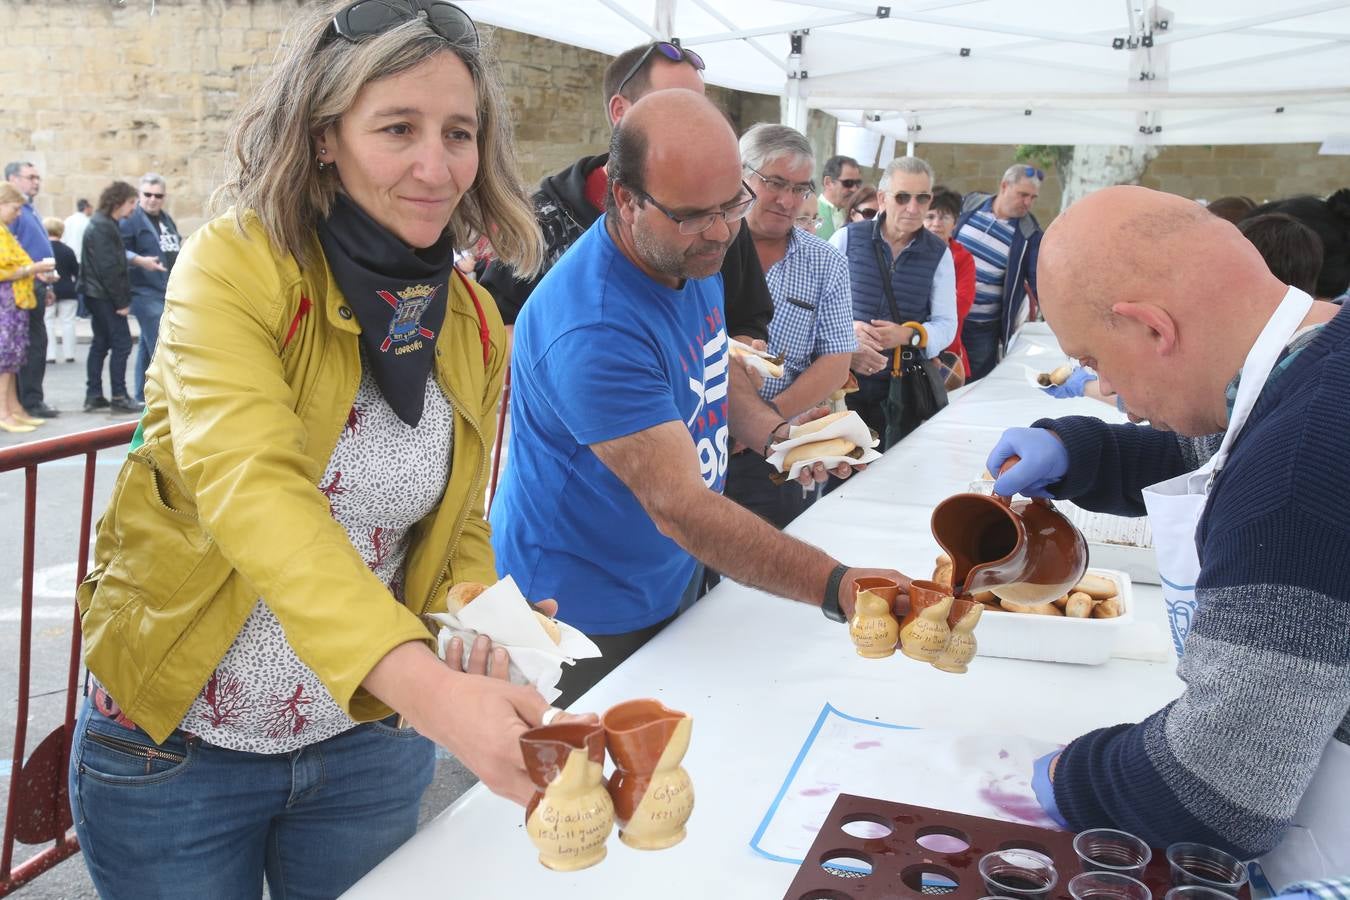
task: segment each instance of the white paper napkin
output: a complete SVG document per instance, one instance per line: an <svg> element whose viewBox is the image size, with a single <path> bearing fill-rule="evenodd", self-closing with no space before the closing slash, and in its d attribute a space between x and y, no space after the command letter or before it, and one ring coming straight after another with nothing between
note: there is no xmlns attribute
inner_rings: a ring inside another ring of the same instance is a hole
<svg viewBox="0 0 1350 900"><path fill-rule="evenodd" d="M851 413L819 431L799 437L795 436L800 425L789 430L789 439L772 445L767 462L781 472L788 452L802 444L822 441L834 438L843 438L864 449L862 457L857 459L845 456L828 456L794 463L787 473L789 479L796 479L802 468L818 461L824 463L828 469L841 463L858 464L869 463L881 458L881 454L874 449L880 442L872 436L866 424L856 412Z"/></svg>
<svg viewBox="0 0 1350 900"><path fill-rule="evenodd" d="M728 341L730 347L742 352L737 358L749 365L763 375L767 377L775 377L781 375L781 371L773 368L769 358L771 354L758 350L751 346L733 338Z"/></svg>
<svg viewBox="0 0 1350 900"><path fill-rule="evenodd" d="M601 651L585 634L561 621L556 622L561 634L561 643L555 644L509 574L456 613L434 613L428 616L442 625L438 635L438 654L444 659L451 638L460 637L464 644L462 665L466 664L474 639L485 634L495 645L506 649L510 657L509 680L513 683L534 686L549 703L560 695L557 685L562 673L563 664L572 664L578 659L601 657Z"/></svg>

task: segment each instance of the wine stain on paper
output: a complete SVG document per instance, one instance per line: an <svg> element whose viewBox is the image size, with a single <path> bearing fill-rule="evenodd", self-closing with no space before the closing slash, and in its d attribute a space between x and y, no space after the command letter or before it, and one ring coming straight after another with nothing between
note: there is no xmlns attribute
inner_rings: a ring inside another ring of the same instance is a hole
<svg viewBox="0 0 1350 900"><path fill-rule="evenodd" d="M811 788L806 788L800 791L801 796L815 797L822 796L838 792L840 786L837 784L821 785Z"/></svg>
<svg viewBox="0 0 1350 900"><path fill-rule="evenodd" d="M1051 820L1041 807L1031 790L1029 782L1014 775L1005 775L997 780L983 785L979 790L980 798L1014 821L1020 821L1039 826L1058 829L1058 825Z"/></svg>
<svg viewBox="0 0 1350 900"><path fill-rule="evenodd" d="M867 740L865 741L861 741L854 744L854 749L861 750L874 748L882 746L882 742L874 740Z"/></svg>

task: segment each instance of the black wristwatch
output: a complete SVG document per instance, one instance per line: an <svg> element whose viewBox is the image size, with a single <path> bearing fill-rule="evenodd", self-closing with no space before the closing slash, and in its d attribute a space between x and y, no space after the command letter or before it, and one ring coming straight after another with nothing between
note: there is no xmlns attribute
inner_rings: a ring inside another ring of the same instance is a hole
<svg viewBox="0 0 1350 900"><path fill-rule="evenodd" d="M842 564L836 566L832 571L828 579L822 605L822 612L827 618L837 622L845 622L846 618L839 604L839 590L848 567Z"/></svg>

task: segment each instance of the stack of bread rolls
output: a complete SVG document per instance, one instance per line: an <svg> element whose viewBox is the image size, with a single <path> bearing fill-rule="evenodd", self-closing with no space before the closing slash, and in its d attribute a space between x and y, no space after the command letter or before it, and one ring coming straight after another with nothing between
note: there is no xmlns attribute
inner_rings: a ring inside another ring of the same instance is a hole
<svg viewBox="0 0 1350 900"><path fill-rule="evenodd" d="M1016 613L1057 617L1106 619L1121 616L1123 609L1115 582L1105 576L1087 573L1068 593L1047 604L1023 604L1001 599L991 592L982 592L972 595L974 599L985 605L988 611L1004 611ZM951 559L944 554L937 557L932 580L951 589L953 582L953 565Z"/></svg>

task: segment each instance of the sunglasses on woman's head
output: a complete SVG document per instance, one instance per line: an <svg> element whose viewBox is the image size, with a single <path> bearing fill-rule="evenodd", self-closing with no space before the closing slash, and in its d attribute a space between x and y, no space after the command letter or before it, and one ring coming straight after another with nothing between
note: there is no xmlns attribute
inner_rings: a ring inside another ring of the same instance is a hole
<svg viewBox="0 0 1350 900"><path fill-rule="evenodd" d="M676 42L660 41L650 45L620 81L615 93L621 94L625 86L644 66L654 53L660 53L663 57L672 62L686 61L697 71L702 72L705 68L705 63L701 56L694 51L682 47Z"/></svg>
<svg viewBox="0 0 1350 900"><path fill-rule="evenodd" d="M422 17L436 34L452 43L466 43L479 47L478 33L472 19L459 7L445 0L358 0L337 13L329 24L324 43L339 37L353 42L384 33L402 24Z"/></svg>
<svg viewBox="0 0 1350 900"><path fill-rule="evenodd" d="M878 214L878 209L872 208L861 208L854 208L854 213L860 216L864 219L869 220L873 219Z"/></svg>

